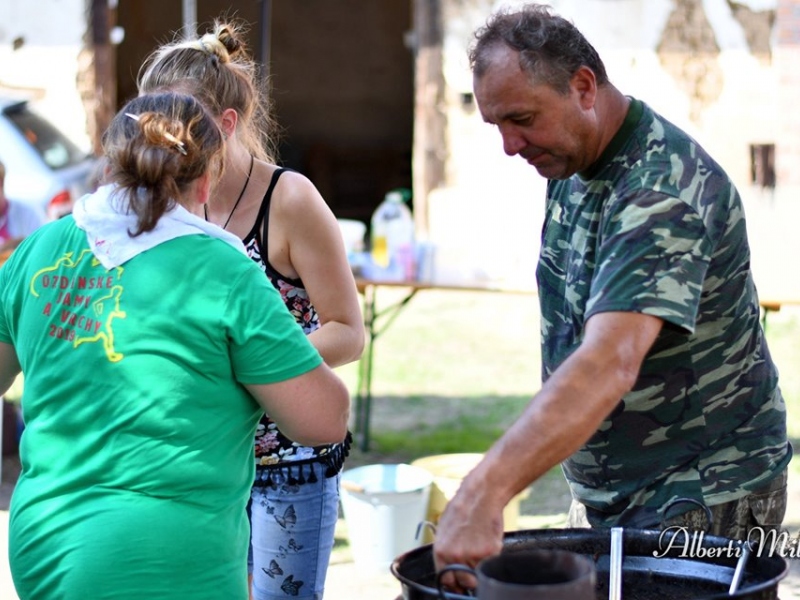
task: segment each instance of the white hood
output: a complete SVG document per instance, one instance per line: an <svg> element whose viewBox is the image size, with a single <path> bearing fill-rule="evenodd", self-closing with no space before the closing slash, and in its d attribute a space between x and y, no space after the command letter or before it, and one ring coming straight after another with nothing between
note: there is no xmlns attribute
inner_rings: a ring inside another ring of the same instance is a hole
<svg viewBox="0 0 800 600"><path fill-rule="evenodd" d="M101 187L94 193L83 196L74 205L73 216L77 226L86 232L89 245L95 256L107 269L119 266L141 253L169 240L188 235L205 234L222 240L246 254L243 244L239 238L223 229L192 214L182 206L178 205L163 215L153 230L131 237L128 232L136 229L137 223L136 214L129 212L119 197L114 197L113 192L117 189L115 185L106 185Z"/></svg>

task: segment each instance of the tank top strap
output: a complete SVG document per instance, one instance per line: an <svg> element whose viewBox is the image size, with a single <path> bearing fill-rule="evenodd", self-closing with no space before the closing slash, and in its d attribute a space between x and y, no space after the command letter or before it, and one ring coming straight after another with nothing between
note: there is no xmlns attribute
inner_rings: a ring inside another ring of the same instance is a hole
<svg viewBox="0 0 800 600"><path fill-rule="evenodd" d="M271 202L271 198L280 176L289 169L281 167L277 169L273 174L272 178L263 198L257 214L253 228L246 238L247 239L256 238L265 258L267 254L267 237L269 218L269 210Z"/></svg>

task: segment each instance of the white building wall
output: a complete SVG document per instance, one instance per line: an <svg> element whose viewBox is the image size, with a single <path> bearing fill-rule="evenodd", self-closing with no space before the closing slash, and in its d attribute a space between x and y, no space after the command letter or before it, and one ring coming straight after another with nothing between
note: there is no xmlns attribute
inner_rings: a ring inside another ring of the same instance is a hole
<svg viewBox="0 0 800 600"><path fill-rule="evenodd" d="M771 61L750 53L742 26L732 15L727 0L703 0L703 9L721 52L707 67L719 83L709 91L715 96L698 110L687 93L686 86L664 67L657 51L665 27L676 4L675 0L550 0L554 11L573 21L600 53L612 82L624 93L640 98L695 137L730 174L745 197L761 196L750 184L750 143L774 143L778 134L779 84L774 54ZM521 0L477 0L445 3L445 75L447 90L448 147L447 186L432 193L429 202L432 241L442 246L442 271L448 276L463 276L465 257L472 277L487 274L494 278L527 284L532 283L541 229L544 198L544 180L519 157L505 157L497 130L483 123L476 108L461 101L473 89L466 54L474 30L483 23L491 11L501 6L522 4ZM776 9L777 0L739 0L754 10ZM450 263L460 265L458 274Z"/></svg>

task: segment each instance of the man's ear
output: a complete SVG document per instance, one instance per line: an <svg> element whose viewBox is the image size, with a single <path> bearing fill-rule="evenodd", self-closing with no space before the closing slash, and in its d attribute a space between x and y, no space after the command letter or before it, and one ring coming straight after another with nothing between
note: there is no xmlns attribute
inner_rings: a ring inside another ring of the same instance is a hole
<svg viewBox="0 0 800 600"><path fill-rule="evenodd" d="M220 127L226 139L232 135L236 128L238 121L238 114L235 109L227 108L222 113L220 121Z"/></svg>
<svg viewBox="0 0 800 600"><path fill-rule="evenodd" d="M597 85L595 73L589 68L585 66L581 66L572 77L570 81L570 88L577 94L584 109L588 109L593 107L597 96Z"/></svg>

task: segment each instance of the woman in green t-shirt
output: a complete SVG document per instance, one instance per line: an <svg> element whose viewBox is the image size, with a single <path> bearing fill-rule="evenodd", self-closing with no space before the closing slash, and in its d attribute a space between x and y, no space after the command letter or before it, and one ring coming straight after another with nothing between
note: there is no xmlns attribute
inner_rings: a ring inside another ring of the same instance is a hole
<svg viewBox="0 0 800 600"><path fill-rule="evenodd" d="M244 511L253 477L252 440L260 415L266 410L292 437L310 445L330 443L345 437L349 407L348 389L327 366L285 309L279 295L245 253L241 240L198 217L223 164L223 139L216 122L197 101L180 93L157 93L132 99L114 119L104 137L105 185L77 202L73 215L45 225L23 242L0 271L0 391L5 391L21 370L26 375L22 408L26 426L20 448L22 471L11 501L8 557L19 598L170 598L247 599L246 569L249 529Z"/></svg>

